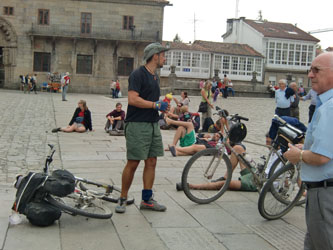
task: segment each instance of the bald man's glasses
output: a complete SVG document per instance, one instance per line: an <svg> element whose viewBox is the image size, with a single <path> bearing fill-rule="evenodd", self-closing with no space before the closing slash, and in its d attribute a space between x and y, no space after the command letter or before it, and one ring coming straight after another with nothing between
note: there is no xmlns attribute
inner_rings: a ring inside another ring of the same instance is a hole
<svg viewBox="0 0 333 250"><path fill-rule="evenodd" d="M319 67L313 66L315 67L311 66L309 70L310 73L312 70L312 73L316 74L321 70L325 69L329 69L331 67Z"/></svg>

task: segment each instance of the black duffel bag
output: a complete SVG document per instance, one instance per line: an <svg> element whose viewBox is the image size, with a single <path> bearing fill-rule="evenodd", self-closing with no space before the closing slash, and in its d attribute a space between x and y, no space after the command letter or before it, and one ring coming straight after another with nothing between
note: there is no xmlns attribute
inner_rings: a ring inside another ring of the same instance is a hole
<svg viewBox="0 0 333 250"><path fill-rule="evenodd" d="M58 208L44 201L40 201L42 202L32 202L28 203L25 209L24 213L31 224L38 226L45 227L53 224L54 222L60 218L61 214L61 210Z"/></svg>
<svg viewBox="0 0 333 250"><path fill-rule="evenodd" d="M56 196L60 197L64 197L73 192L74 192L75 186L75 177L69 171L65 170L56 170L52 172L52 174L47 180L44 186L44 189L49 193Z"/></svg>

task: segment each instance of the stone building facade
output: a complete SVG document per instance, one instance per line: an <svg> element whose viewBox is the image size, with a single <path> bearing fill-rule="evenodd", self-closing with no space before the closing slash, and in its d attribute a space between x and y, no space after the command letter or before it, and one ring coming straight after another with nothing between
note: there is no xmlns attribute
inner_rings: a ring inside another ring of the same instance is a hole
<svg viewBox="0 0 333 250"><path fill-rule="evenodd" d="M0 0L0 87L11 88L19 88L19 75L37 74L38 85L47 80L48 73L62 73L69 72L71 76L71 91L93 93L108 93L111 79L119 79L122 87L126 92L128 75L134 69L142 64L143 52L144 47L149 43L162 40L164 7L170 4L164 0L45 0Z"/></svg>

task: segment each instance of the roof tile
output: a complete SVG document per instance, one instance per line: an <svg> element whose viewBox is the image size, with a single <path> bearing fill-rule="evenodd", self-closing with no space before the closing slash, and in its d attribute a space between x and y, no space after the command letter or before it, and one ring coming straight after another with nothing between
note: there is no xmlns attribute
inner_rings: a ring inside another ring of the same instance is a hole
<svg viewBox="0 0 333 250"><path fill-rule="evenodd" d="M171 42L163 41L162 45L166 46L168 44L172 50L187 50L196 51L211 52L227 54L232 55L248 56L252 56L263 57L261 54L248 45L245 44L229 43L214 42L208 41L197 40L193 42L195 43L190 44L179 42Z"/></svg>

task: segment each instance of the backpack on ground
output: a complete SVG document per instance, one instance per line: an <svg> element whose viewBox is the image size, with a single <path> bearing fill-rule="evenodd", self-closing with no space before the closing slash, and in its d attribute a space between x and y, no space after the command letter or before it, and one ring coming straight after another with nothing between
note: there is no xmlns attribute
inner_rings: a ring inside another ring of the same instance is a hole
<svg viewBox="0 0 333 250"><path fill-rule="evenodd" d="M51 225L57 220L61 217L61 211L59 208L52 205L44 201L39 201L41 202L32 202L28 203L25 209L24 213L31 224L43 227Z"/></svg>
<svg viewBox="0 0 333 250"><path fill-rule="evenodd" d="M16 198L13 206L13 210L22 214L24 214L25 209L28 203L35 199L37 195L38 196L42 198L43 194L42 188L48 178L47 174L29 172L28 176L23 177L16 193Z"/></svg>
<svg viewBox="0 0 333 250"><path fill-rule="evenodd" d="M208 132L208 128L213 124L214 124L214 122L211 117L207 117L207 119L206 117L203 123L202 132Z"/></svg>
<svg viewBox="0 0 333 250"><path fill-rule="evenodd" d="M55 220L59 219L61 215L60 209L44 201L44 198L47 193L44 189L44 186L47 181L49 177L43 173L36 173L30 172L27 176L23 177L18 177L21 181L16 183L18 185L16 194L16 198L12 209L21 214L25 214L30 223L37 226L47 226L53 224Z"/></svg>
<svg viewBox="0 0 333 250"><path fill-rule="evenodd" d="M60 197L64 197L73 192L74 192L75 186L75 178L72 173L66 170L59 169L54 171L53 171L51 176L49 176L49 177L45 183L44 188L45 191L53 195Z"/></svg>

